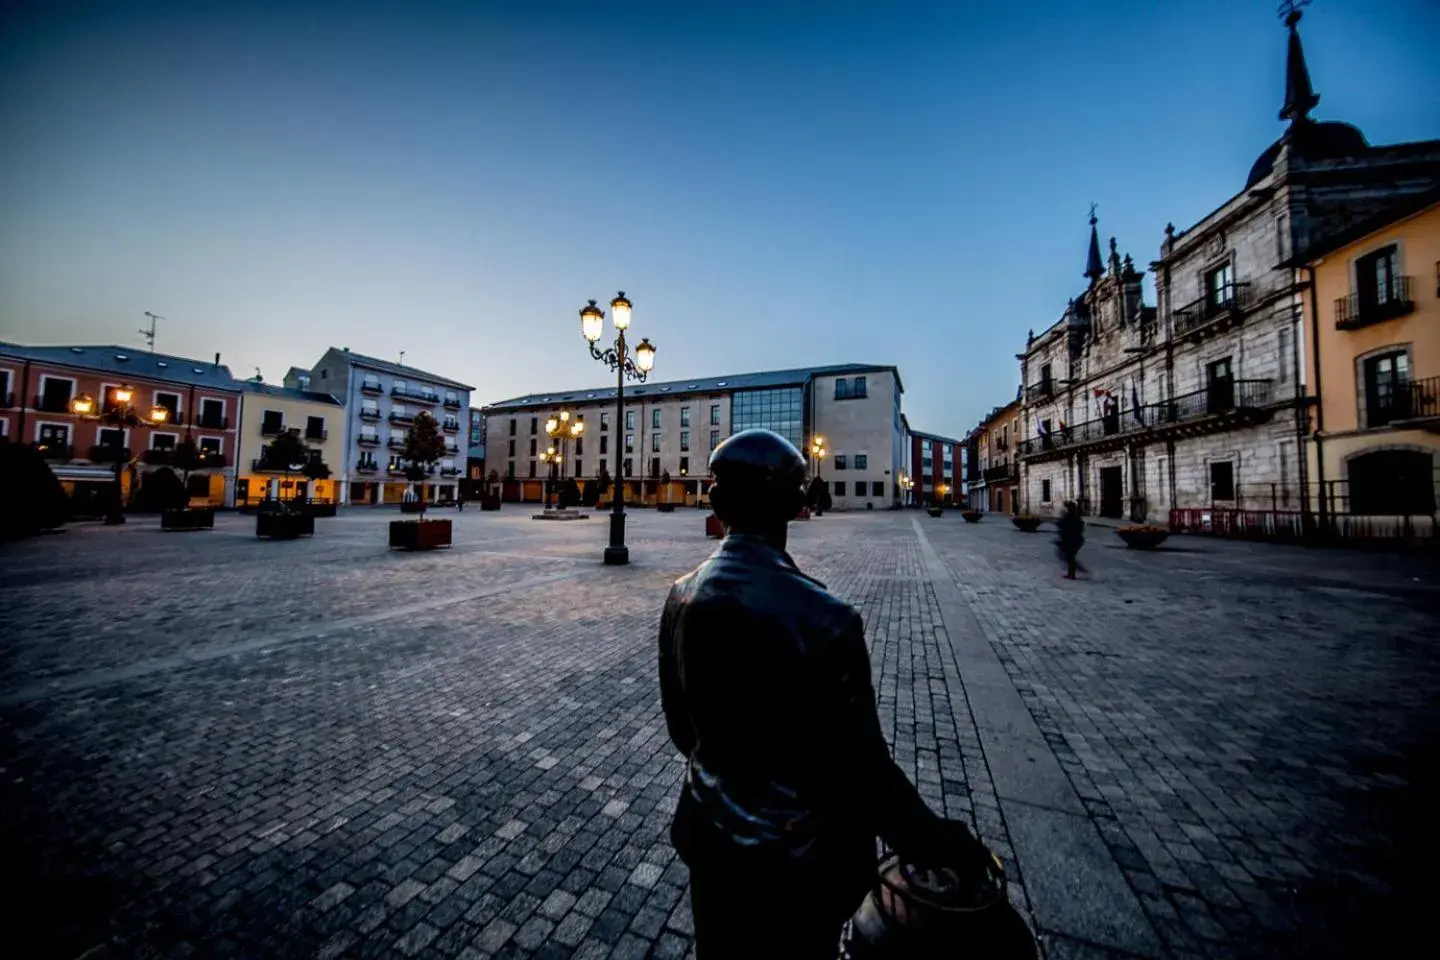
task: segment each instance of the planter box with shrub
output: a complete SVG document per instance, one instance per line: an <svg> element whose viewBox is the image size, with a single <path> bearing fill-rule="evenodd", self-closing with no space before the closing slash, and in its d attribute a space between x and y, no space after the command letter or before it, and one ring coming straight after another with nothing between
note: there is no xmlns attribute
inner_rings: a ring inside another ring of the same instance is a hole
<svg viewBox="0 0 1440 960"><path fill-rule="evenodd" d="M1027 533L1032 533L1036 532L1043 521L1041 517L1023 514L1012 516L1012 523L1021 531Z"/></svg>
<svg viewBox="0 0 1440 960"><path fill-rule="evenodd" d="M161 516L161 530L177 531L209 529L214 528L214 510L206 508L163 509Z"/></svg>
<svg viewBox="0 0 1440 960"><path fill-rule="evenodd" d="M938 506L931 506L926 508L927 513L932 517L939 518L943 516L943 508Z"/></svg>
<svg viewBox="0 0 1440 960"><path fill-rule="evenodd" d="M1168 528L1146 524L1118 527L1116 533L1130 549L1152 550L1158 547L1170 534Z"/></svg>
<svg viewBox="0 0 1440 960"><path fill-rule="evenodd" d="M978 523L981 519L983 515L980 511L972 510L966 510L961 512L963 519L968 523Z"/></svg>
<svg viewBox="0 0 1440 960"><path fill-rule="evenodd" d="M410 550L428 550L452 545L452 520L439 520L391 521L389 525L389 547Z"/></svg>
<svg viewBox="0 0 1440 960"><path fill-rule="evenodd" d="M279 511L262 509L256 516L256 529L257 537L278 540L286 540L295 539L301 536L312 536L314 532L314 517L307 512L292 510Z"/></svg>

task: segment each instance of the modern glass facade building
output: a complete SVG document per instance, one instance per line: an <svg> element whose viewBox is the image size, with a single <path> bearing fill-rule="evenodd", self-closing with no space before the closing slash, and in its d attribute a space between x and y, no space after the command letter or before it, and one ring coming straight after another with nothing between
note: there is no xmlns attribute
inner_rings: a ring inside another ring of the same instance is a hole
<svg viewBox="0 0 1440 960"><path fill-rule="evenodd" d="M758 428L768 429L785 437L803 452L806 446L804 435L804 399L802 386L776 388L734 391L731 398L731 433Z"/></svg>

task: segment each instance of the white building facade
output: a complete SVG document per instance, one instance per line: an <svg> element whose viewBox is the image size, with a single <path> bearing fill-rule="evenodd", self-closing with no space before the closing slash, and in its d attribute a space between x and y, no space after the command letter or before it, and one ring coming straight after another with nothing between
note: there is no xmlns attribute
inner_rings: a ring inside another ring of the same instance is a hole
<svg viewBox="0 0 1440 960"><path fill-rule="evenodd" d="M617 450L627 503L698 503L708 492L708 458L723 439L748 428L766 428L783 435L808 457L809 444L817 434L825 437L827 456L818 469L832 492L833 510L883 508L899 502L899 477L904 469L904 435L899 416L903 387L896 367L847 363L834 366L626 385L623 421L615 421L615 389L560 391L519 397L485 407L487 469L500 474L505 499L536 502L545 496L545 481L552 471L543 455L552 442L545 432L546 420L564 410L586 425L581 436L564 443L555 479L576 481L581 488L616 473Z"/></svg>

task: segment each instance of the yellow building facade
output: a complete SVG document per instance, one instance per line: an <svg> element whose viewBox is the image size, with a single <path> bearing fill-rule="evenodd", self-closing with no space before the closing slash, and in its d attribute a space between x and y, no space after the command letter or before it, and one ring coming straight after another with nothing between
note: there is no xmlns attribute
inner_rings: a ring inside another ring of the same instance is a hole
<svg viewBox="0 0 1440 960"><path fill-rule="evenodd" d="M1308 285L1305 307L1310 336L1306 351L1312 390L1320 396L1309 453L1310 480L1319 497L1315 509L1341 523L1347 517L1391 517L1416 526L1433 525L1440 482L1440 194L1433 192L1409 200L1310 250L1301 272Z"/></svg>
<svg viewBox="0 0 1440 960"><path fill-rule="evenodd" d="M263 500L302 498L339 503L344 472L343 460L345 423L344 406L330 394L305 391L245 380L242 385L242 398L236 470L235 507L256 506ZM330 479L311 479L299 473L286 473L284 466L271 462L266 455L270 442L282 432L295 430L312 453L334 473Z"/></svg>

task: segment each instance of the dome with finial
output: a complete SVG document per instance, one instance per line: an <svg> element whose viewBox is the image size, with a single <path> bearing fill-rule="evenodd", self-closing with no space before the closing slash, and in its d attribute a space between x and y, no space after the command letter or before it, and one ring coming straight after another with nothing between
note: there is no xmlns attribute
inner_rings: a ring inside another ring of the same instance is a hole
<svg viewBox="0 0 1440 960"><path fill-rule="evenodd" d="M1281 5L1288 33L1285 98L1278 117L1291 123L1286 133L1262 153L1253 164L1246 182L1246 190L1270 175L1282 148L1288 145L1293 156L1307 160L1334 159L1363 154L1370 147L1361 131L1353 125L1331 121L1314 121L1308 114L1321 100L1312 86L1298 29L1305 3L1288 0Z"/></svg>

